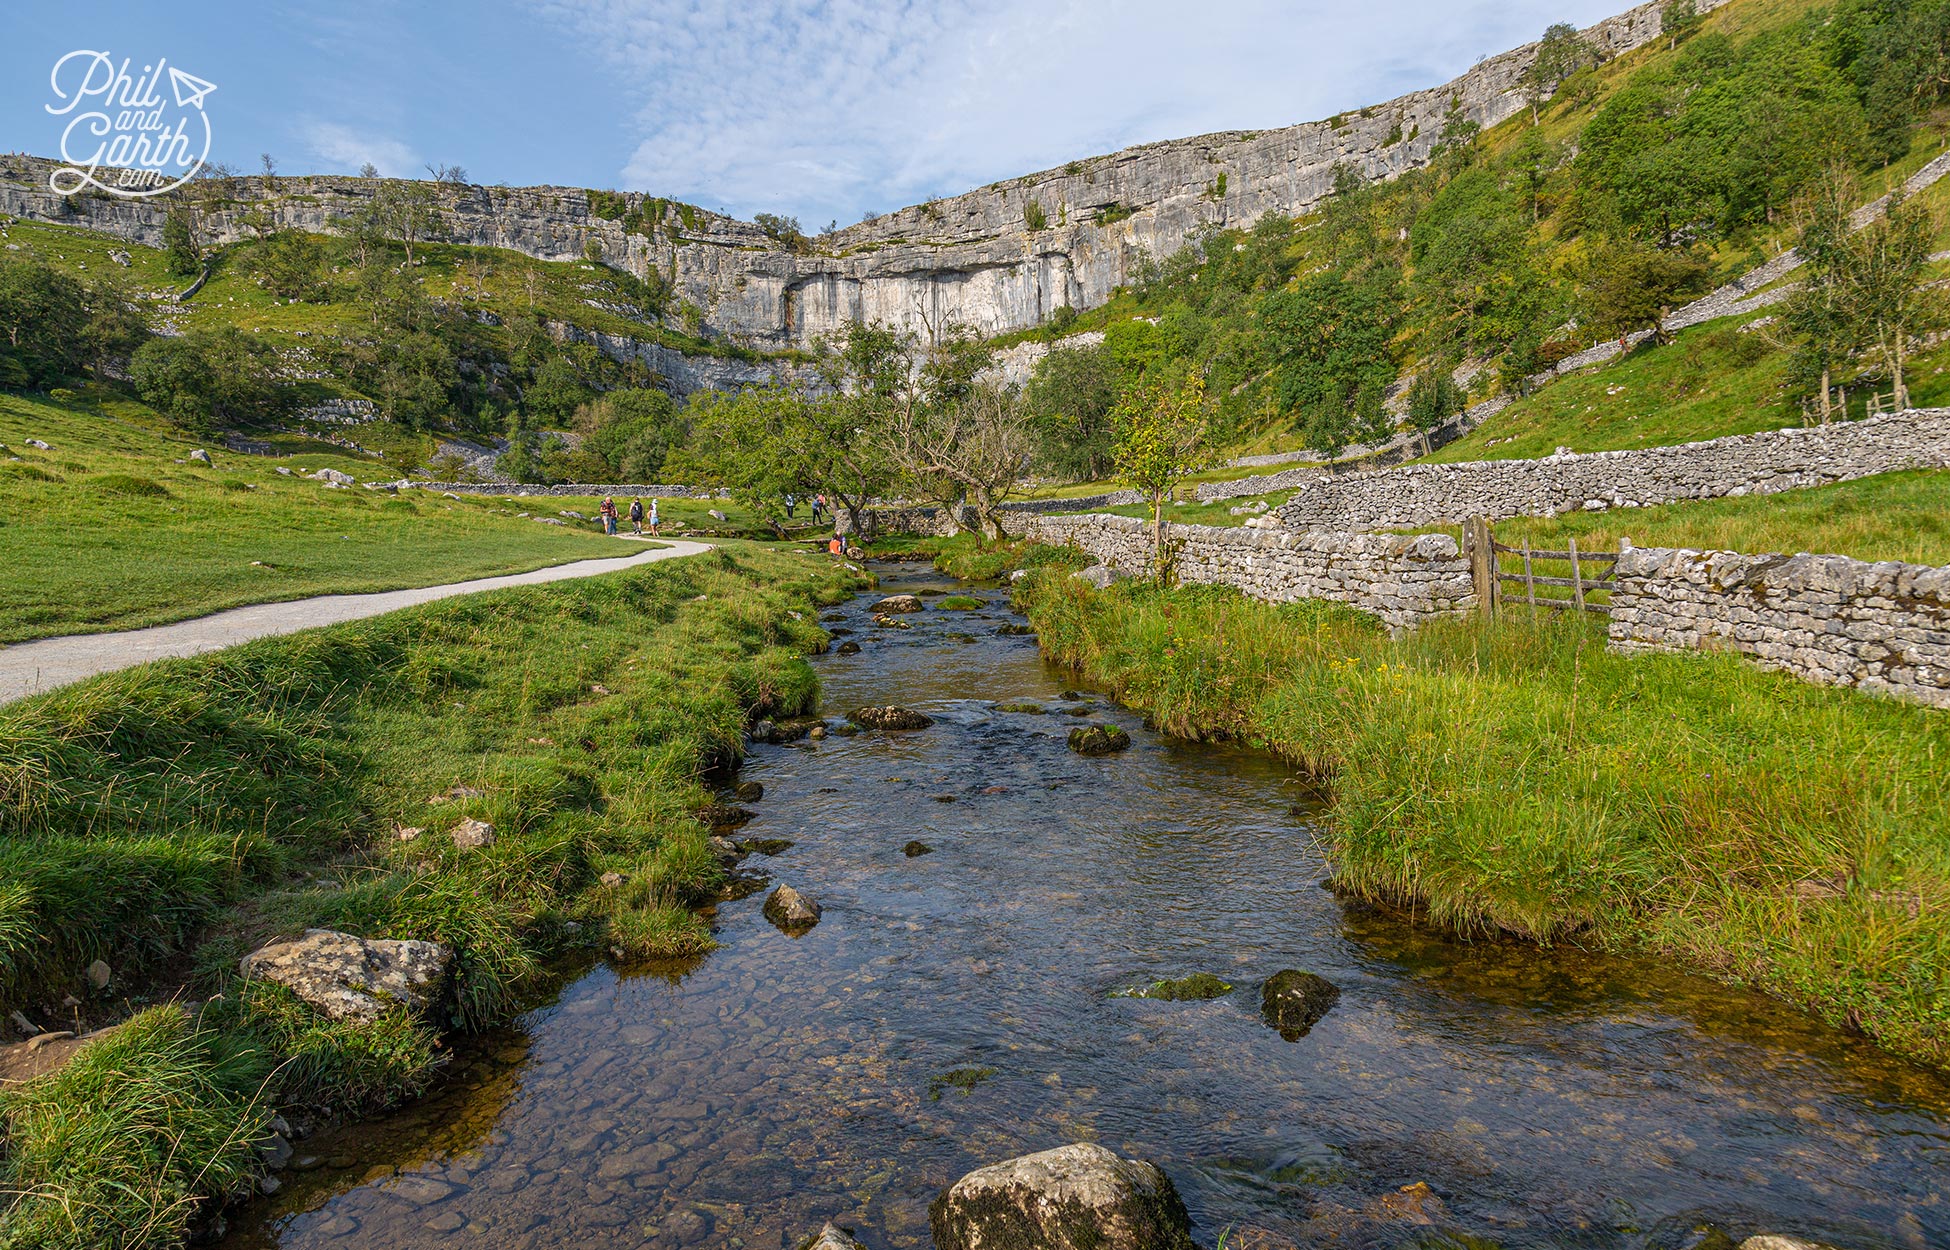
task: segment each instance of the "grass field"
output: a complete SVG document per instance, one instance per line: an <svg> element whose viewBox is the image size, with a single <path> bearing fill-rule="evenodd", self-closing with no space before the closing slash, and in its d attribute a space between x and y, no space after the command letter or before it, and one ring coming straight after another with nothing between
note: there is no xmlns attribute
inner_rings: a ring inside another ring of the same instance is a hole
<svg viewBox="0 0 1950 1250"><path fill-rule="evenodd" d="M1950 720L1938 712L1764 673L1730 655L1618 656L1607 651L1596 629L1580 620L1433 625L1397 642L1354 610L1317 601L1276 607L1212 586L1157 592L1127 583L1100 593L1069 577L1034 577L1017 592L1048 655L1090 677L1176 735L1231 737L1266 746L1314 775L1333 798L1327 828L1340 889L1412 907L1450 928L1664 953L1711 974L1752 984L1927 1064L1950 1068L1950 1005L1940 977L1950 962L1950 768Z"/></svg>
<svg viewBox="0 0 1950 1250"><path fill-rule="evenodd" d="M9 575L0 581L0 644L59 634L110 631L179 620L242 604L428 585L527 570L578 559L626 554L639 548L582 527L544 525L515 515L524 510L552 516L559 505L347 489L297 479L296 473L330 466L366 479L384 474L374 466L323 454L271 460L213 449L214 467L186 460L197 445L139 426L140 405L125 405L126 416L12 394L0 397L0 559ZM30 437L49 444L47 452L26 446Z"/></svg>
<svg viewBox="0 0 1950 1250"><path fill-rule="evenodd" d="M0 1247L63 1248L163 1244L181 1235L197 1199L252 1171L249 1142L270 1106L365 1111L416 1092L438 1063L437 1032L506 1019L559 955L607 950L624 958L693 956L710 948L709 931L691 908L713 897L723 872L694 813L712 797L714 770L737 759L751 716L795 714L816 704L817 680L802 654L825 644L813 610L858 585L821 557L742 547L574 583L481 594L185 660L139 666L0 710L0 1011L24 1008L54 1024L70 991L96 1019L127 993L162 994L180 976L194 997L225 996L193 1020L150 1018L110 1055L88 1047L61 1076L0 1098ZM435 1021L394 1012L367 1029L329 1023L281 992L233 985L237 958L267 938L312 927L442 941L457 951L457 987ZM494 825L493 845L463 852L445 835L469 816ZM115 969L110 994L91 992L80 971L99 957Z"/></svg>

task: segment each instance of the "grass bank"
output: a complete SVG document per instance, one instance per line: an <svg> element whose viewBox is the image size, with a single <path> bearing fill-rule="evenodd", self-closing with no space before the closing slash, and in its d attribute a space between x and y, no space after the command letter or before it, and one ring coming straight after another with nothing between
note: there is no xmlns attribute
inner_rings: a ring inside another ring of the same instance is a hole
<svg viewBox="0 0 1950 1250"><path fill-rule="evenodd" d="M583 949L630 957L698 955L712 943L693 907L714 897L723 877L696 812L711 799L711 770L736 760L749 719L813 707L817 680L802 655L825 642L812 608L841 598L853 585L825 559L747 547L573 583L489 593L107 676L0 710L0 1010L25 1009L47 1027L71 1027L51 1002L72 992L90 1021L116 1014L122 995L177 983L213 1004L194 1016L121 1033L132 1052L25 1087L59 1090L60 1115L44 1093L0 1095L0 1246L162 1245L181 1235L200 1197L224 1191L237 1173L227 1145L115 1153L144 1136L115 1128L159 1098L236 1122L278 1105L338 1114L374 1109L418 1091L437 1065L437 1031L505 1019L557 956ZM371 1028L329 1023L281 990L233 983L237 958L267 939L315 926L444 942L457 953L456 989L435 1021L392 1015ZM462 851L445 834L469 817L493 824L493 845ZM92 993L81 972L97 958L114 969L109 994Z"/></svg>
<svg viewBox="0 0 1950 1250"><path fill-rule="evenodd" d="M213 447L213 467L186 459L200 445L155 433L109 412L6 393L0 400L0 566L0 645L59 634L104 632L164 623L251 603L429 585L523 571L584 558L625 555L639 549L585 529L541 524L516 514L525 510L552 516L562 504L530 500L448 499L415 491L392 495L356 487L338 490L294 476L313 467L338 467L363 479L392 476L384 468L331 457L295 457L274 462ZM48 451L27 446L29 438L49 444Z"/></svg>
<svg viewBox="0 0 1950 1250"><path fill-rule="evenodd" d="M1261 744L1316 776L1332 797L1328 826L1339 885L1353 893L1410 906L1464 933L1493 931L1678 957L1707 973L1757 986L1920 1061L1950 1068L1950 845L1940 833L1950 818L1950 719L1937 712L1765 674L1730 655L1616 656L1584 622L1452 622L1392 641L1368 617L1331 603L1269 605L1211 586L1161 592L1124 583L1102 593L1067 577L1027 578L1017 593L1049 656L1078 668L1175 735L1232 737Z"/></svg>

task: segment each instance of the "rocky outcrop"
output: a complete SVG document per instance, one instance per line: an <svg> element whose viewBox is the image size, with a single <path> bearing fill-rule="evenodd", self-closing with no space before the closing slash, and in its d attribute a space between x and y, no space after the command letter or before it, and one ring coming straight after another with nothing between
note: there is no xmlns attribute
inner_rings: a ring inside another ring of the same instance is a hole
<svg viewBox="0 0 1950 1250"><path fill-rule="evenodd" d="M366 939L331 930L312 929L296 940L269 944L241 959L240 969L245 979L263 979L283 986L331 1018L371 1022L396 1005L423 1013L442 997L454 952L439 943L417 940Z"/></svg>
<svg viewBox="0 0 1950 1250"><path fill-rule="evenodd" d="M985 335L1038 325L1058 307L1094 308L1127 281L1142 258L1167 256L1205 225L1249 226L1264 213L1303 211L1330 192L1336 168L1345 165L1371 181L1392 178L1428 163L1452 109L1486 129L1527 107L1519 79L1534 59L1535 44L1485 59L1451 82L1330 119L1270 130L1223 132L1131 147L873 218L801 246L786 246L751 224L634 192L619 194L549 186L516 188L431 184L441 241L514 249L546 260L580 262L593 242L606 263L640 275L663 273L681 300L700 309L707 334L756 349L800 348L856 319L915 326L960 322ZM235 178L227 201L206 215L205 226L218 240L247 237L260 214L282 227L334 232L368 208L380 182L352 177ZM57 197L47 187L53 162L20 156L0 158L0 212L85 226L155 247L160 244L166 204L104 197ZM1659 35L1661 4L1655 0L1592 26L1584 34L1605 56L1615 56ZM652 366L672 380L699 358ZM1698 0L1703 11L1723 0Z"/></svg>
<svg viewBox="0 0 1950 1250"><path fill-rule="evenodd" d="M1099 1145L1079 1143L1021 1157L971 1171L929 1205L930 1226L936 1250L1193 1250L1186 1208L1169 1178L1153 1164L1122 1158Z"/></svg>

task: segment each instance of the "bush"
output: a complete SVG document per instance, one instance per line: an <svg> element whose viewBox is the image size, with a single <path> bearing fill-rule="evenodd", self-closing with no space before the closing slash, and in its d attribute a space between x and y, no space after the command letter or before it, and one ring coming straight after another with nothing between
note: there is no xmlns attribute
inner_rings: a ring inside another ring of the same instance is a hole
<svg viewBox="0 0 1950 1250"><path fill-rule="evenodd" d="M135 351L131 361L131 377L141 397L187 430L207 431L216 423L244 423L269 419L282 409L286 391L276 382L274 357L271 351L231 325L212 330L193 330L184 336L152 338Z"/></svg>
<svg viewBox="0 0 1950 1250"><path fill-rule="evenodd" d="M165 1005L142 1012L109 1036L84 1046L62 1070L0 1095L0 1122L4 1122L9 1151L0 1166L0 1246L8 1250L118 1250L181 1243L202 1201L225 1194L251 1177L255 1166L253 1143L264 1136L270 1112L262 1092L268 1066L260 1052L227 1046L215 1034L191 1023L180 1008Z"/></svg>

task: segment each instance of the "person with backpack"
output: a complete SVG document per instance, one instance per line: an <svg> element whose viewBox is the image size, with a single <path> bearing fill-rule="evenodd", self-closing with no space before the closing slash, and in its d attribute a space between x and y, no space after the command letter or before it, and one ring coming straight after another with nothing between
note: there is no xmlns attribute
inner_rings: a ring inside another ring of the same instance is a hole
<svg viewBox="0 0 1950 1250"><path fill-rule="evenodd" d="M628 516L633 528L633 535L641 537L643 533L644 508L641 498L634 498L628 510Z"/></svg>
<svg viewBox="0 0 1950 1250"><path fill-rule="evenodd" d="M599 511L606 536L614 536L617 531L618 511L613 497L605 496L601 503Z"/></svg>

